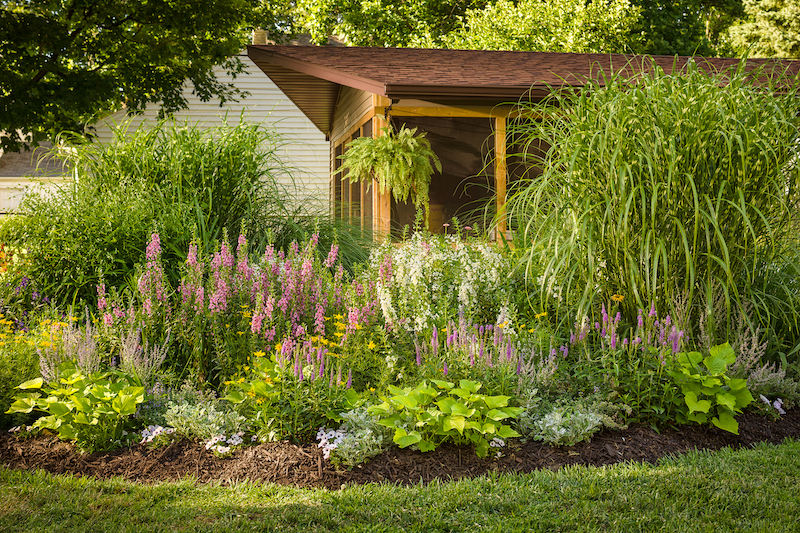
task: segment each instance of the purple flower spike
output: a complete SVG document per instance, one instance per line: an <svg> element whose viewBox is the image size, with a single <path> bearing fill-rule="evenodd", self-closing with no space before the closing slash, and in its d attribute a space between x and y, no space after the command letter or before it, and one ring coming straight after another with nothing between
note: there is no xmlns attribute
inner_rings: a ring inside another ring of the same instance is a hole
<svg viewBox="0 0 800 533"><path fill-rule="evenodd" d="M516 371L517 375L520 375L522 372L522 368L523 360L521 354L518 358Z"/></svg>
<svg viewBox="0 0 800 533"><path fill-rule="evenodd" d="M656 315L656 310L654 302L651 305L650 311L648 316L651 317L655 317Z"/></svg>
<svg viewBox="0 0 800 533"><path fill-rule="evenodd" d="M446 376L448 373L448 366L446 360L443 365L443 374Z"/></svg>
<svg viewBox="0 0 800 533"><path fill-rule="evenodd" d="M348 377L346 385L346 388L349 389L352 387L352 369L349 369L348 372Z"/></svg>
<svg viewBox="0 0 800 533"><path fill-rule="evenodd" d="M434 326L432 334L431 345L433 350L433 354L436 355L438 351L438 329Z"/></svg>

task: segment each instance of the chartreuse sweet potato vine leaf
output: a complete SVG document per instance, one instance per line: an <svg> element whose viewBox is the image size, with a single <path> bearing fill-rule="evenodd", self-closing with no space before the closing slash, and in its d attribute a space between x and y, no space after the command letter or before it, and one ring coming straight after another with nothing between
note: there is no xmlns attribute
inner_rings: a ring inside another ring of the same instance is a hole
<svg viewBox="0 0 800 533"><path fill-rule="evenodd" d="M704 357L698 352L678 353L676 360L676 366L669 374L681 388L683 401L679 403L678 421L683 423L687 422L706 423L710 421L713 425L723 430L738 434L738 424L734 417L734 413L741 413L743 408L753 401L752 395L747 388L746 380L730 378L726 373L728 365L735 361L735 353L729 344L711 347L708 356Z"/></svg>
<svg viewBox="0 0 800 533"><path fill-rule="evenodd" d="M478 457L486 457L489 449L489 440L496 437L505 438L520 436L511 427L502 423L505 419L517 417L523 409L508 406L509 396L489 396L478 394L482 384L462 379L457 389L451 382L433 380L434 388L425 380L414 388L409 387L402 389L390 387L391 397L385 398L381 404L369 408L370 412L378 416L380 424L395 429L394 441L399 447L417 446L420 451L431 451L443 442L451 441L457 444L474 443Z"/></svg>
<svg viewBox="0 0 800 533"><path fill-rule="evenodd" d="M41 378L28 381L16 387L22 390L38 389L37 392L24 392L17 394L7 413L30 413L35 409L46 414L34 423L33 428L55 431L62 440L74 440L79 448L88 452L110 449L120 443L127 423L145 398L145 389L136 378L120 371L98 372L88 376L77 369L74 362L68 361L59 366L60 374L59 383L45 385Z"/></svg>

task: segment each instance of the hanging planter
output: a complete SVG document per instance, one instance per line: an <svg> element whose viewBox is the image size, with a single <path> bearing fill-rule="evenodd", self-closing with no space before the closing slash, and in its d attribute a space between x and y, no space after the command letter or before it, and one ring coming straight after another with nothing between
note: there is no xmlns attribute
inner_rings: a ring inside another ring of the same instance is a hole
<svg viewBox="0 0 800 533"><path fill-rule="evenodd" d="M390 189L397 202L405 202L410 199L418 210L424 208L426 223L429 215L429 189L434 168L440 173L442 167L438 158L432 150L424 132L416 136L417 128L407 128L403 126L395 133L391 127L382 128L383 135L376 137L361 137L351 141L346 152L340 158L343 164L339 172L348 169L347 178L354 182L366 181L369 186L373 178L377 180L380 192L385 193Z"/></svg>

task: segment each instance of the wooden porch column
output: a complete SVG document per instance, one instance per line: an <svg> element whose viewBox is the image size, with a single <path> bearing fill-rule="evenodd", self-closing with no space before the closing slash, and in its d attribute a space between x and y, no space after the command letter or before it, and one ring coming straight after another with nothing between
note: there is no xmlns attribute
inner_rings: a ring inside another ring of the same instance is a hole
<svg viewBox="0 0 800 533"><path fill-rule="evenodd" d="M377 179L373 179L373 231L375 242L380 242L390 234L391 226L391 192L387 190L384 194L380 192ZM383 135L381 128L387 127L387 123L384 117L385 107L391 105L391 100L385 97L373 93L373 103L374 115L372 119L372 133L374 138Z"/></svg>
<svg viewBox="0 0 800 533"><path fill-rule="evenodd" d="M495 166L494 170L496 189L496 210L497 214L496 229L496 240L501 243L505 236L507 228L506 211L507 161L506 163L506 117L497 117L495 120Z"/></svg>

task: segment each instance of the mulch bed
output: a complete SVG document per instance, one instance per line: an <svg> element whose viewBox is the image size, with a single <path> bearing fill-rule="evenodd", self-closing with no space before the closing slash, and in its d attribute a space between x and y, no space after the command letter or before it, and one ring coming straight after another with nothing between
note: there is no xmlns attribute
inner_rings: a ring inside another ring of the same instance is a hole
<svg viewBox="0 0 800 533"><path fill-rule="evenodd" d="M345 485L385 482L405 484L476 477L491 472L529 472L539 469L556 470L566 465L603 465L626 461L654 463L664 456L681 454L694 449L716 450L728 446L733 448L750 447L759 442L781 443L787 437L800 438L800 408L792 409L778 421L750 413L739 416L739 436L711 427L687 426L658 433L645 426L633 426L623 431L604 431L595 435L592 440L572 447L554 447L538 442L510 441L501 458L479 459L469 447L445 445L432 452L424 453L393 448L352 471L338 470L324 459L315 444L297 445L285 442L263 444L242 449L229 458L218 459L199 442L179 441L158 450L139 445L113 451L88 455L79 453L74 446L51 437L22 438L6 433L0 435L0 462L16 469L42 469L52 473L101 478L121 477L131 481L149 483L192 477L201 483L218 482L225 484L243 480L275 483L306 488L319 487L338 489Z"/></svg>

